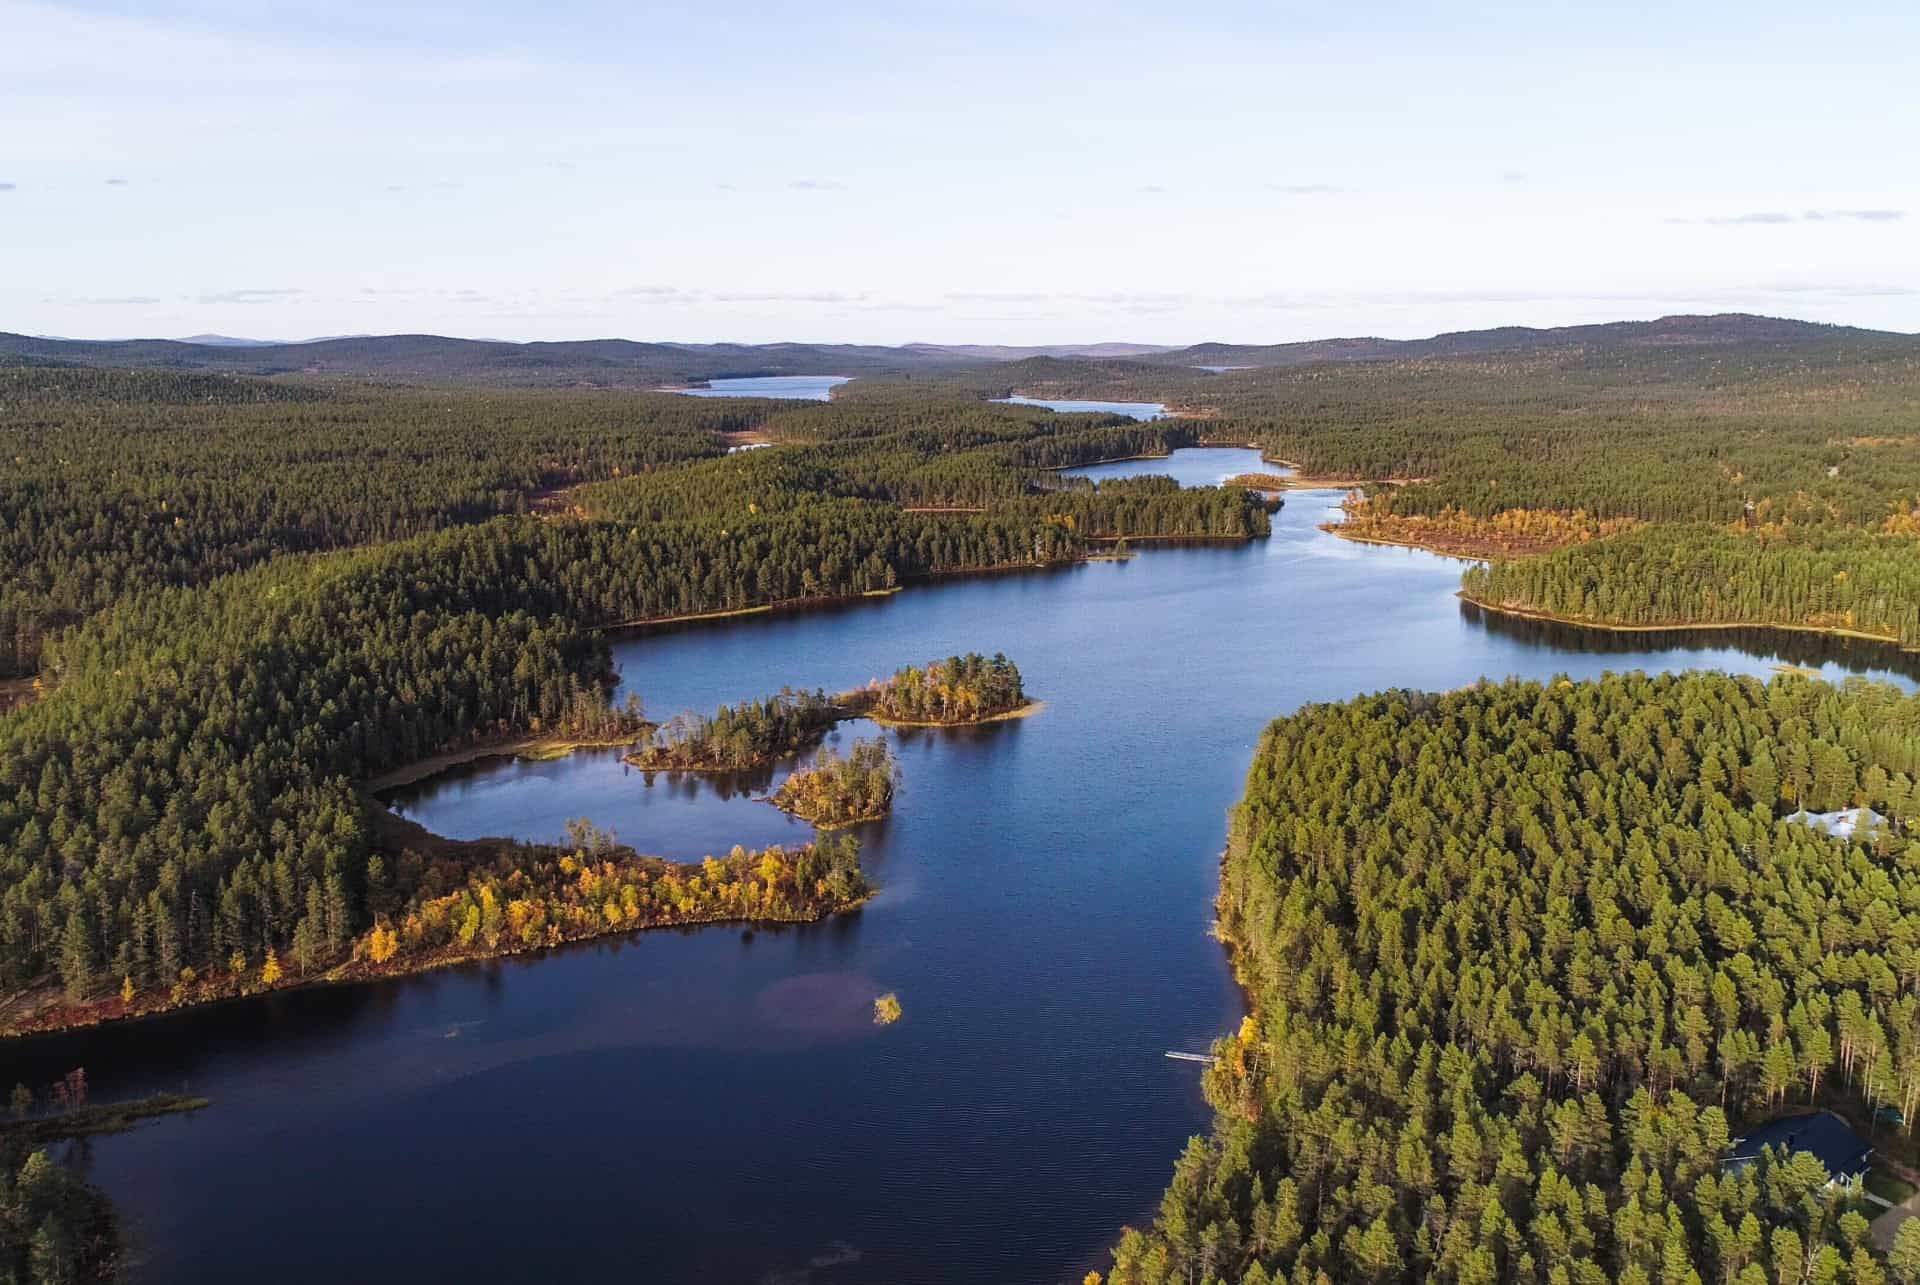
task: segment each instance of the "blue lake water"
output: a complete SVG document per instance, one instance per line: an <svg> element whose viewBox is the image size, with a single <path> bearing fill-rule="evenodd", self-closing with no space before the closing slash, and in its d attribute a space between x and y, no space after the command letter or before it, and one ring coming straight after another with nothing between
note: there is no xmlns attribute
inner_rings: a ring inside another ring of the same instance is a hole
<svg viewBox="0 0 1920 1285"><path fill-rule="evenodd" d="M195 1282L484 1279L878 1285L1078 1282L1128 1221L1149 1217L1186 1137L1209 1127L1194 1068L1162 1054L1203 1048L1241 1015L1221 947L1207 935L1226 820L1266 721L1305 704L1395 685L1447 690L1481 678L1710 666L1753 673L1817 658L1830 678L1892 663L1883 650L1783 636L1609 635L1498 621L1457 602L1458 563L1416 551L1351 544L1325 534L1338 494L1292 493L1269 539L1236 546L1150 547L1133 560L942 583L847 607L671 628L620 641L622 677L658 718L795 685L840 690L909 663L972 649L1008 652L1047 707L1033 718L968 730L889 732L903 772L893 817L855 830L880 896L859 914L786 931L660 931L372 985L289 992L166 1019L7 1046L7 1077L35 1083L84 1065L97 1100L182 1085L214 1099L210 1110L87 1143L75 1157L114 1196L139 1240L147 1280ZM409 815L450 834L558 838L567 817L587 816L643 850L687 856L804 837L807 829L753 798L788 768L748 781L644 777L605 753L552 763L481 762L395 795ZM1259 468L1255 452L1186 452L1119 468L1200 477ZM875 1028L871 999L897 991L905 1020Z"/></svg>
<svg viewBox="0 0 1920 1285"><path fill-rule="evenodd" d="M1167 417L1169 413L1162 403L1048 399L1038 399L1020 396L994 400L1004 403L1041 407L1064 413L1087 412L1121 415L1144 421Z"/></svg>
<svg viewBox="0 0 1920 1285"><path fill-rule="evenodd" d="M1287 476L1293 472L1291 467L1262 462L1259 451L1241 448L1202 447L1177 450L1164 459L1125 460L1061 470L1062 474L1101 480L1153 474L1171 476L1183 486L1214 486L1240 474L1259 473Z"/></svg>
<svg viewBox="0 0 1920 1285"><path fill-rule="evenodd" d="M709 387L670 390L697 397L750 397L828 401L831 397L831 389L849 381L851 377L835 376L766 376L709 380Z"/></svg>

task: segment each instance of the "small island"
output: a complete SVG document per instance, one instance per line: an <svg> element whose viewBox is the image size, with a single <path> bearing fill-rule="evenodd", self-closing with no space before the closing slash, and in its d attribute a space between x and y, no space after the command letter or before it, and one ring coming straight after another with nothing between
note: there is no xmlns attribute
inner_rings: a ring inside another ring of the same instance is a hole
<svg viewBox="0 0 1920 1285"><path fill-rule="evenodd" d="M771 697L720 708L712 718L690 715L677 716L661 728L642 730L636 749L623 760L646 770L718 772L748 771L813 746L847 713L842 705L817 690L810 693L785 689Z"/></svg>
<svg viewBox="0 0 1920 1285"><path fill-rule="evenodd" d="M889 680L842 697L850 709L885 726L956 726L1023 717L1036 711L1039 705L1027 698L1019 668L1003 654L996 653L991 659L975 653L929 662L924 668L904 667Z"/></svg>
<svg viewBox="0 0 1920 1285"><path fill-rule="evenodd" d="M876 998L874 1005L874 1021L876 1025L890 1025L899 1021L903 1014L903 1008L896 993L889 992Z"/></svg>
<svg viewBox="0 0 1920 1285"><path fill-rule="evenodd" d="M897 767L885 740L877 737L871 740L856 740L844 758L829 747L820 750L812 767L793 773L769 800L776 806L823 829L834 829L884 818L890 810L897 779Z"/></svg>
<svg viewBox="0 0 1920 1285"><path fill-rule="evenodd" d="M640 724L634 749L623 761L642 770L723 773L751 771L818 745L839 721L865 717L886 726L951 727L1025 716L1040 708L1026 696L1018 667L1002 653L989 658L976 652L900 669L890 678L830 698L821 690L807 692L784 688L776 695L720 708L710 717L684 713L662 725Z"/></svg>
<svg viewBox="0 0 1920 1285"><path fill-rule="evenodd" d="M1284 491L1293 487L1294 483L1291 479L1284 475L1269 473L1250 472L1236 475L1227 479L1222 485L1266 492Z"/></svg>

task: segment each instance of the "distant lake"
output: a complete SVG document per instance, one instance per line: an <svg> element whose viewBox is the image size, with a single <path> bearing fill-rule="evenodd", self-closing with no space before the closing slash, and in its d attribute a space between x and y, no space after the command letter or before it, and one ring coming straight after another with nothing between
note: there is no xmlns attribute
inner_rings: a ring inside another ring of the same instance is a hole
<svg viewBox="0 0 1920 1285"><path fill-rule="evenodd" d="M717 379L709 380L709 387L666 390L698 397L750 397L828 401L831 388L850 381L851 377L839 376L813 376L809 375Z"/></svg>
<svg viewBox="0 0 1920 1285"><path fill-rule="evenodd" d="M1888 648L1784 634L1607 634L1487 616L1455 599L1461 564L1426 552L1345 542L1320 529L1339 518L1340 491L1291 492L1267 540L1204 546L1150 545L1131 560L945 581L853 605L665 628L613 640L621 676L658 719L795 685L837 691L935 656L1005 649L1046 707L1032 718L955 731L842 729L841 738L885 734L903 769L894 815L854 830L880 894L860 912L807 927L648 932L375 983L299 990L6 1045L4 1086L41 1085L82 1066L96 1101L185 1087L212 1107L82 1143L86 1168L128 1220L145 1282L408 1280L656 1281L672 1285L1057 1285L1103 1269L1122 1224L1150 1220L1186 1139L1211 1127L1197 1067L1164 1058L1236 1029L1243 1010L1223 949L1209 934L1227 820L1267 720L1311 703L1397 686L1446 691L1485 677L1589 678L1608 670L1714 668L1766 677L1777 662L1816 664L1828 678L1916 665ZM586 815L641 849L684 857L806 837L807 828L756 800L794 765L739 779L642 774L596 751L544 763L488 759L394 793L404 813L448 834L558 839L567 818ZM1157 473L1201 480L1263 468L1251 450L1197 450L1074 472L1096 476ZM870 1005L880 991L897 991L905 1018L878 1028Z"/></svg>
<svg viewBox="0 0 1920 1285"><path fill-rule="evenodd" d="M1041 407L1064 413L1104 413L1122 415L1144 421L1167 417L1168 411L1163 403L1052 399L1039 399L1020 396L994 400L1004 403Z"/></svg>
<svg viewBox="0 0 1920 1285"><path fill-rule="evenodd" d="M1219 485L1232 477L1253 472L1286 476L1292 474L1292 468L1263 462L1260 451L1245 448L1204 447L1177 450L1167 457L1117 461L1061 470L1063 476L1085 477L1097 481L1146 475L1171 476L1184 487Z"/></svg>

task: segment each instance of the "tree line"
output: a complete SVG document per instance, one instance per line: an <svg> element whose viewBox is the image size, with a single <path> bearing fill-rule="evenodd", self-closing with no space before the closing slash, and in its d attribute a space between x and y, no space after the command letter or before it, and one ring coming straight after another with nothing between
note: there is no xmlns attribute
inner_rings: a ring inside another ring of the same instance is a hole
<svg viewBox="0 0 1920 1285"><path fill-rule="evenodd" d="M1218 913L1254 1011L1206 1076L1214 1133L1189 1145L1151 1226L1122 1238L1111 1278L1122 1285L1352 1281L1733 1282L1885 1282L1862 1217L1806 1153L1723 1169L1730 1140L1774 1113L1833 1107L1864 1129L1875 1105L1920 1106L1920 841L1916 841L1920 700L1874 684L1632 674L1588 682L1484 684L1440 697L1399 691L1301 710L1266 731L1231 824ZM1790 810L1854 804L1880 809L1892 826L1845 842L1788 819Z"/></svg>
<svg viewBox="0 0 1920 1285"><path fill-rule="evenodd" d="M796 692L789 688L765 699L744 701L719 708L713 716L679 715L655 731L643 733L636 748L624 761L648 770L745 771L815 745L846 713L822 691Z"/></svg>
<svg viewBox="0 0 1920 1285"><path fill-rule="evenodd" d="M1696 526L1650 527L1568 547L1540 558L1501 560L1467 569L1461 582L1465 596L1488 605L1536 612L1575 622L1652 627L1664 625L1756 625L1850 631L1920 648L1920 542L1907 535L1815 527L1742 531Z"/></svg>

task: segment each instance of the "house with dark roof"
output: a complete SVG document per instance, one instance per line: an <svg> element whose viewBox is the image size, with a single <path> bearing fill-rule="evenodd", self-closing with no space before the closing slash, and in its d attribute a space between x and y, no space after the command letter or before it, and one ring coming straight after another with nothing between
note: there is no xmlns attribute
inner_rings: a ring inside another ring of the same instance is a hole
<svg viewBox="0 0 1920 1285"><path fill-rule="evenodd" d="M1788 1155L1804 1152L1813 1155L1825 1167L1833 1183L1848 1185L1864 1177L1868 1169L1872 1150L1841 1118L1829 1111L1779 1118L1760 1126L1734 1141L1729 1153L1722 1163L1724 1168L1737 1171L1750 1164L1769 1148Z"/></svg>

